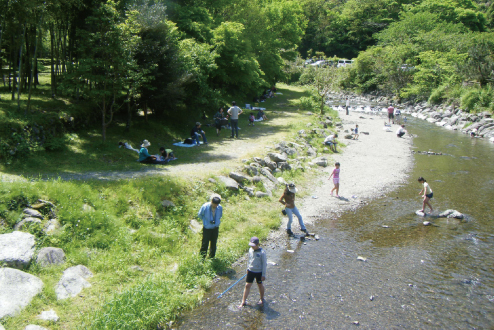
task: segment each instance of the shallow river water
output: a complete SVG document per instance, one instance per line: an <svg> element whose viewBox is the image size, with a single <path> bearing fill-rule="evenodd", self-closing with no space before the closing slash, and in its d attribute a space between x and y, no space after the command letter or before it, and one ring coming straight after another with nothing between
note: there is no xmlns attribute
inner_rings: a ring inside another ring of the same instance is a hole
<svg viewBox="0 0 494 330"><path fill-rule="evenodd" d="M251 305L239 311L236 307L240 301L243 288L243 280L222 298L216 297L239 277L233 276L216 284L203 305L184 315L177 327L184 329L214 329L218 328L241 329L349 329L357 327L375 329L493 329L494 323L494 144L455 132L442 129L423 121L414 120L410 132L418 136L413 141L414 150L440 152L444 154L431 156L416 154L409 182L386 196L354 211L316 223L319 241L309 241L306 245L297 239L288 239L286 248L267 249L270 260L275 260L277 265L269 265L269 279L266 283L266 305L261 308L254 305L258 295L257 287L253 286L250 298ZM415 179L423 175L434 191L432 202L436 214L447 209L455 209L465 214L467 221L430 217L431 226L422 225L423 219L413 213L422 206L417 192L422 188ZM237 274L244 275L243 264ZM296 253L285 252L290 249Z"/></svg>

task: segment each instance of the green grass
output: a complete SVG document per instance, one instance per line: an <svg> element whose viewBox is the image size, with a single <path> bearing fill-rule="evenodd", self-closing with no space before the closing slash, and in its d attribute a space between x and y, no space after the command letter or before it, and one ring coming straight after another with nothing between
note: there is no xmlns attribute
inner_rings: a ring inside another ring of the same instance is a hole
<svg viewBox="0 0 494 330"><path fill-rule="evenodd" d="M200 172L193 176L158 176L129 180L107 181L91 180L87 181L37 180L9 183L4 181L0 187L0 233L8 233L20 219L23 208L39 199L49 200L56 205L55 212L63 228L48 237L37 226L29 229L37 238L37 248L48 246L63 248L67 257L66 265L43 269L34 264L26 271L41 278L45 284L42 292L18 316L1 320L7 329L23 329L28 324L36 324L53 329L153 329L177 318L181 311L192 308L200 301L216 274L225 270L247 250L248 239L254 235L264 239L271 230L279 228L281 217L278 197L282 192L280 187L271 198L246 200L245 192L231 192L219 183L212 183L207 180L242 165L238 159L225 161L226 167L213 174ZM68 152L69 159L60 164L48 161L50 156L58 162L64 155L36 154L37 166L26 165L25 170L11 168L10 173L33 175L40 173L76 172L103 169L141 169L130 151L116 148L118 125L114 126L108 140L114 140L106 146L96 144L98 132L81 133L72 141L71 148L92 159L79 165L75 151ZM300 129L307 129L307 123L312 122L314 128L321 119L298 111L297 101L304 93L303 89L282 85L283 96L270 100L267 114L270 120L259 126L257 131L242 132L252 143L262 140L254 154L265 153L265 146L280 140L294 140ZM201 235L190 230L189 222L212 193L222 194L224 210L216 259L203 261L198 255ZM95 275L89 280L92 286L83 290L81 296L57 302L54 287L65 268L78 264L86 265ZM134 126L127 140L133 142L141 132L151 141L175 137L175 133L166 131L156 122L137 130ZM301 189L301 197L308 194L309 187L303 188L317 172L311 171L303 172L299 170L280 174L288 181L295 181ZM186 148L179 155L182 162L197 162L201 153L207 154L206 149ZM42 310L54 309L62 319L56 323L44 322L35 318ZM315 146L321 145L323 137L312 135L307 139ZM115 166L100 160L104 157L120 157ZM174 201L175 207L165 209L160 205L164 199ZM213 153L225 146L218 141L218 146L211 146ZM47 208L41 211L47 214L51 211ZM212 128L206 131L210 135Z"/></svg>

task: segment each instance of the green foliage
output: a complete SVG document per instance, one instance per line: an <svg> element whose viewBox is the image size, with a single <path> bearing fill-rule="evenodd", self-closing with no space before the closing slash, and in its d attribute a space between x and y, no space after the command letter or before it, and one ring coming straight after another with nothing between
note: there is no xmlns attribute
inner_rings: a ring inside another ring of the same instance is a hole
<svg viewBox="0 0 494 330"><path fill-rule="evenodd" d="M154 276L141 283L118 294L111 300L104 304L101 310L97 311L94 316L88 323L89 329L153 329L160 328L160 324L168 320L174 320L181 310L192 304L195 299L194 295L186 295L181 292L179 284L175 281Z"/></svg>
<svg viewBox="0 0 494 330"><path fill-rule="evenodd" d="M461 97L461 107L470 112L481 112L487 110L494 111L494 88L489 85L487 88L471 88L466 90Z"/></svg>

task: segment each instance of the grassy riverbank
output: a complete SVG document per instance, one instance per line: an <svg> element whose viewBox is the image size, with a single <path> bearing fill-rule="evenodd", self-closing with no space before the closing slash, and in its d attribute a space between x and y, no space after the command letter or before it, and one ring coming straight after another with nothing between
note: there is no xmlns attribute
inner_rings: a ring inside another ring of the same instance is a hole
<svg viewBox="0 0 494 330"><path fill-rule="evenodd" d="M227 270L232 263L246 251L248 238L254 235L262 238L279 226L281 219L277 200L281 190L275 192L272 198L248 200L244 192L233 193L218 183L211 183L208 179L242 166L240 159L230 158L214 171L197 171L191 175L163 175L129 180L107 181L90 180L69 182L60 180L4 183L0 189L0 216L3 223L1 233L11 232L14 224L20 220L23 207L41 198L56 204L56 214L63 227L57 234L45 236L39 227L30 227L30 231L38 237L38 248L49 246L63 248L68 262L62 266L43 269L34 264L26 271L41 278L45 285L42 293L19 315L2 321L7 329L22 329L29 324L38 324L53 329L100 328L123 329L156 329L157 324L164 324L175 319L181 310L191 308L199 302L216 274ZM245 140L236 142L257 146L248 151L253 155L265 155L265 146L272 146L272 141L293 140L298 130L307 128L307 122L320 122L318 116L308 116L298 109L298 98L306 93L300 88L282 86L283 95L267 103L269 120L255 126L258 131L243 129L242 136ZM190 228L190 220L194 218L199 208L213 192L222 194L224 211L216 260L202 260L198 255L201 235ZM54 288L65 268L80 264L87 266L95 275L89 280L92 286L85 289L75 298L57 301ZM213 136L209 149L181 148L178 162L167 166L179 166L193 162L200 163L207 154L217 152L226 146ZM286 181L307 182L317 171L298 171L282 173ZM51 324L37 319L42 310L54 309L61 318L59 322ZM135 164L135 154L113 147L109 151ZM50 167L41 165L38 172L23 173L29 175L51 172ZM160 204L164 200L171 200L177 206L165 208ZM321 136L307 138L315 145L320 145ZM208 136L214 135L211 127L205 129ZM143 128L149 136L155 134ZM83 170L77 166L70 171ZM80 148L91 144L81 143ZM56 166L52 171L62 169ZM100 167L88 168L94 170Z"/></svg>

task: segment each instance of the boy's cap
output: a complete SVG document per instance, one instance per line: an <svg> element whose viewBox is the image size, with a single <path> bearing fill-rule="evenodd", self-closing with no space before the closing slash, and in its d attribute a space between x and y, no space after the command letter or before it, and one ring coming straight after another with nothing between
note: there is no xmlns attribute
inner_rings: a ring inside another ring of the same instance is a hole
<svg viewBox="0 0 494 330"><path fill-rule="evenodd" d="M259 245L259 238L255 237L252 237L250 240L249 246L254 247L258 245Z"/></svg>

